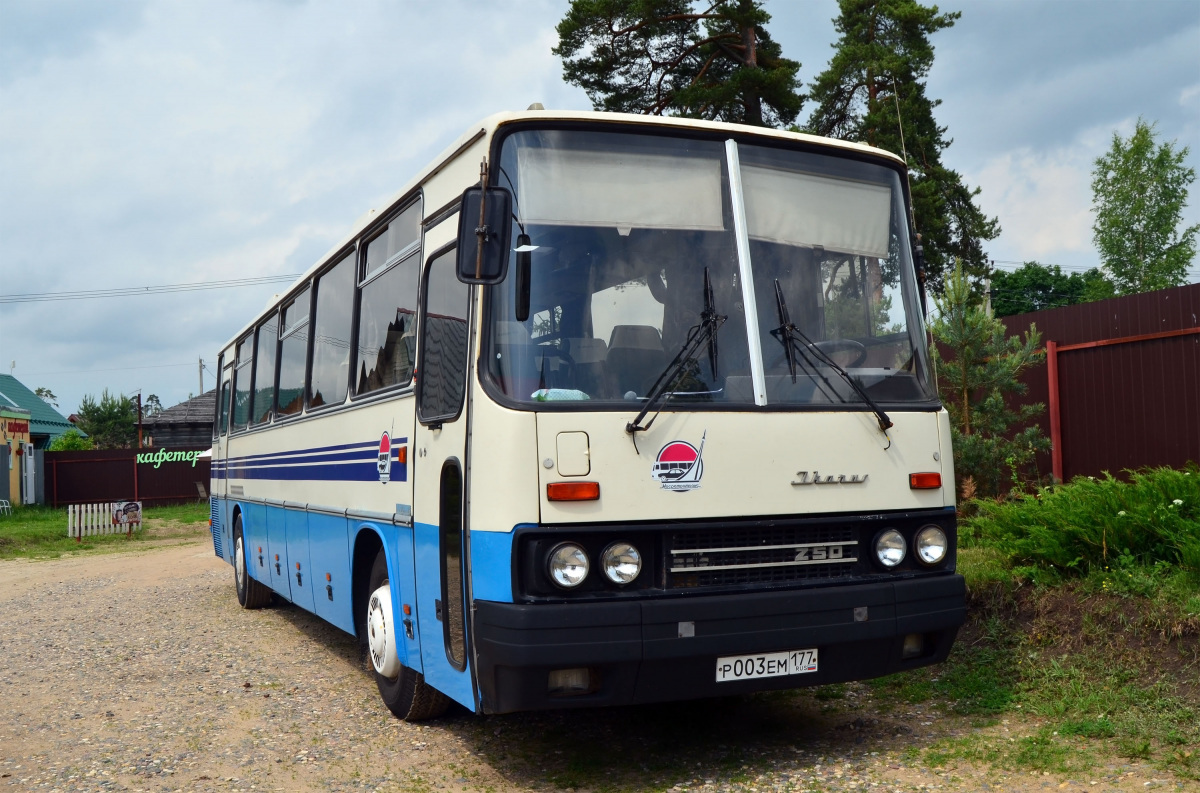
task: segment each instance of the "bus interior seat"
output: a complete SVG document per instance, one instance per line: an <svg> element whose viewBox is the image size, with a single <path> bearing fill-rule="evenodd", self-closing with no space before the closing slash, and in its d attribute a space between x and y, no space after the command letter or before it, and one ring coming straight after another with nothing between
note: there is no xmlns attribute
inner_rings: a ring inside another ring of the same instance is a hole
<svg viewBox="0 0 1200 793"><path fill-rule="evenodd" d="M606 372L606 363L608 348L604 339L588 338L569 338L565 340L569 354L574 365L574 387L593 397L607 393Z"/></svg>
<svg viewBox="0 0 1200 793"><path fill-rule="evenodd" d="M639 396L645 396L666 365L666 357L658 329L648 325L615 325L611 331L606 361L609 373L615 383L618 397L632 390Z"/></svg>

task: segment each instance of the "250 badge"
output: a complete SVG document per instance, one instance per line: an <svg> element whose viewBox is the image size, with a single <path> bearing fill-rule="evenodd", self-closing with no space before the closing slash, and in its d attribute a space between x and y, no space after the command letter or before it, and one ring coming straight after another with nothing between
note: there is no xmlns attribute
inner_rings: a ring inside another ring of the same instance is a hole
<svg viewBox="0 0 1200 793"><path fill-rule="evenodd" d="M793 561L804 563L814 563L844 561L853 561L856 557L846 555L845 545L853 546L858 543L849 542L841 544L835 544L798 547Z"/></svg>

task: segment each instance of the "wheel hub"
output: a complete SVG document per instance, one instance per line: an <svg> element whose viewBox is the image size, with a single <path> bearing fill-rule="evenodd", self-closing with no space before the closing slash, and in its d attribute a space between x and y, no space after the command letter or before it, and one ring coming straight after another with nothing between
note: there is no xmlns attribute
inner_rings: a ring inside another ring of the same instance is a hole
<svg viewBox="0 0 1200 793"><path fill-rule="evenodd" d="M392 599L390 587L386 585L379 588L371 594L367 617L368 648L372 664L376 672L384 677L393 678L399 673L401 665L397 653L394 623L392 616Z"/></svg>
<svg viewBox="0 0 1200 793"><path fill-rule="evenodd" d="M245 583L244 579L246 574L245 565L245 558L242 537L237 538L235 549L235 575L237 588L240 593L243 590Z"/></svg>

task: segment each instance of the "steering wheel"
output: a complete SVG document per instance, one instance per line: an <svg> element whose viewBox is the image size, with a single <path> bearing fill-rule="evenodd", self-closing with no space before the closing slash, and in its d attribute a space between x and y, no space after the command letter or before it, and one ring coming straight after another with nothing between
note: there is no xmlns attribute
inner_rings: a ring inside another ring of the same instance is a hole
<svg viewBox="0 0 1200 793"><path fill-rule="evenodd" d="M830 357L839 352L854 351L856 355L852 361L842 364L843 368L854 368L860 366L868 356L868 351L865 345L853 339L841 338L816 342L812 344ZM787 354L785 349L780 349L775 359L768 365L767 369L774 369L786 363ZM799 360L803 361L804 357L799 351L795 354ZM803 342L796 342L803 348Z"/></svg>

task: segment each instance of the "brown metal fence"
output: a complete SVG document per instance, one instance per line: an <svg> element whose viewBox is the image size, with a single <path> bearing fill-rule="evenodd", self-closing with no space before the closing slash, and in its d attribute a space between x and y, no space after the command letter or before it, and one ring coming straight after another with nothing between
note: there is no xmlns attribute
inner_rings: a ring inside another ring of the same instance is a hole
<svg viewBox="0 0 1200 793"><path fill-rule="evenodd" d="M200 458L194 460L164 459L148 462L138 462L138 455L159 457L159 449L129 449L58 452L45 452L45 498L53 506L123 500L140 501L148 505L191 501L207 496L210 479L210 458ZM194 455L204 449L171 449L172 452Z"/></svg>
<svg viewBox="0 0 1200 793"><path fill-rule="evenodd" d="M1002 318L1010 333L1022 333L1034 322L1046 347L1047 360L1024 378L1030 390L1021 401L1045 403L1047 410L1039 422L1054 444L1054 453L1040 462L1043 474L1053 473L1058 480L1150 466L1180 467L1190 461L1200 461L1200 283L1187 286Z"/></svg>

